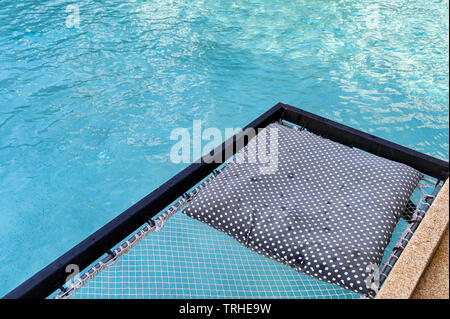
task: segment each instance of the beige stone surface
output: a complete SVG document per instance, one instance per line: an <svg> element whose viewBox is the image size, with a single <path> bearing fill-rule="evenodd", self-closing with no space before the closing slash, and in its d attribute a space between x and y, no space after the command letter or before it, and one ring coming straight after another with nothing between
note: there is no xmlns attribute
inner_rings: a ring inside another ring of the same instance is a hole
<svg viewBox="0 0 450 319"><path fill-rule="evenodd" d="M448 226L438 248L430 263L422 276L412 296L413 299L449 299L449 229Z"/></svg>
<svg viewBox="0 0 450 319"><path fill-rule="evenodd" d="M441 241L448 226L449 220L449 181L447 180L411 239L380 290L375 298L380 299L407 299L411 297L425 270L432 258ZM448 280L448 271L447 273L447 282Z"/></svg>

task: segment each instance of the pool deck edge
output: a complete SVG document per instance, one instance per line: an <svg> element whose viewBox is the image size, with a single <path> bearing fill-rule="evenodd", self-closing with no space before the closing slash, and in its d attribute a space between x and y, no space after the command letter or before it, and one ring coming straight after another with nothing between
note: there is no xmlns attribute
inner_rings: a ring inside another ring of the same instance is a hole
<svg viewBox="0 0 450 319"><path fill-rule="evenodd" d="M411 297L413 299L449 299L449 229L447 226L444 236L441 241L437 250L422 276Z"/></svg>
<svg viewBox="0 0 450 319"><path fill-rule="evenodd" d="M408 299L412 297L418 284L435 254L442 240L445 240L444 236L448 228L449 220L449 180L447 180L422 221L392 270L385 282L376 296L376 299ZM424 299L426 294L422 293Z"/></svg>

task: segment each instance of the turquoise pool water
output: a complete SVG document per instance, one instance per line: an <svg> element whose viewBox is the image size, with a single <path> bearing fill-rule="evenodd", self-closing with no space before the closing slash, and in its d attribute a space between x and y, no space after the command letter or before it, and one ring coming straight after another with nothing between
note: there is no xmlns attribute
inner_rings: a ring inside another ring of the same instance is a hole
<svg viewBox="0 0 450 319"><path fill-rule="evenodd" d="M169 139L171 131L178 127L192 127L192 120L202 120L204 127L226 128L243 126L280 100L448 161L449 76L448 71L448 1L413 0L349 1L284 1L264 0L242 1L139 1L1 1L0 15L0 295L6 293L186 166L169 162L169 152L174 142ZM76 4L79 11L79 28L66 21L73 12L69 4Z"/></svg>

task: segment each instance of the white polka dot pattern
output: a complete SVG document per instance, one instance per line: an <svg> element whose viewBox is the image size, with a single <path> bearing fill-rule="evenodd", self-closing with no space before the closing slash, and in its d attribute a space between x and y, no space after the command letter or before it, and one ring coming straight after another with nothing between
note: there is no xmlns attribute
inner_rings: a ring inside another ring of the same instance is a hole
<svg viewBox="0 0 450 319"><path fill-rule="evenodd" d="M233 159L193 200L183 213L195 218L233 237L247 247L265 256L286 264L306 274L360 293L368 293L364 279L370 275L365 271L369 264L379 264L396 224L417 184L422 177L421 173L408 166L342 145L308 132L274 123L268 126L265 130L278 130L278 170L272 174L261 174L259 163L238 163L237 158ZM256 146L255 138L236 157L247 157L248 150Z"/></svg>

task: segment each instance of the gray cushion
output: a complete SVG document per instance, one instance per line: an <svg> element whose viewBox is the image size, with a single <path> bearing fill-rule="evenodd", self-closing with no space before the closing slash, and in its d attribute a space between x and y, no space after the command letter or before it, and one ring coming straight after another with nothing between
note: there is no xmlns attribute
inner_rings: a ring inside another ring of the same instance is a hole
<svg viewBox="0 0 450 319"><path fill-rule="evenodd" d="M247 147L241 150L207 186L198 194L184 211L186 215L197 219L233 237L247 247L265 256L286 264L306 274L360 293L368 293L365 281L369 274L367 268L369 264L379 265L385 248L389 242L395 226L422 174L411 167L338 144L309 132L274 123L264 129L271 135L276 129L278 137L278 170L268 174L260 169L267 164L255 163L238 163L237 158L247 158L249 149L254 149L257 138L252 139Z"/></svg>

